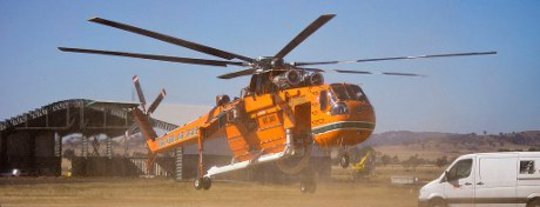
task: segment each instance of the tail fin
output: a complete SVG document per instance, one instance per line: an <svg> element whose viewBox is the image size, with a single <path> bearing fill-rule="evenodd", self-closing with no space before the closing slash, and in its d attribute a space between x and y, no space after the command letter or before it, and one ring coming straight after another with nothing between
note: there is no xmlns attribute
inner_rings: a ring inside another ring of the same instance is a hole
<svg viewBox="0 0 540 207"><path fill-rule="evenodd" d="M151 124L148 116L142 111L138 108L134 108L132 111L133 116L139 128L147 142L149 148L152 152L156 152L157 147L154 141L156 140L157 134L153 128Z"/></svg>

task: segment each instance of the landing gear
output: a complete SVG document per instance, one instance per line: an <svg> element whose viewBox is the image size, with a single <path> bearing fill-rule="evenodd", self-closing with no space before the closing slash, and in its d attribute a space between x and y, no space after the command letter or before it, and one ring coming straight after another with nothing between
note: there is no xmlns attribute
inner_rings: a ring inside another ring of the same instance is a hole
<svg viewBox="0 0 540 207"><path fill-rule="evenodd" d="M212 184L212 182L210 178L208 177L203 177L202 182L203 180L203 186L202 186L204 190L209 190Z"/></svg>
<svg viewBox="0 0 540 207"><path fill-rule="evenodd" d="M303 193L315 193L317 185L315 179L315 173L314 169L310 166L308 168L304 169L304 171L300 176L300 191Z"/></svg>
<svg viewBox="0 0 540 207"><path fill-rule="evenodd" d="M301 181L300 184L300 191L303 193L315 193L316 189L317 186L315 181L313 180L309 180L305 181Z"/></svg>
<svg viewBox="0 0 540 207"><path fill-rule="evenodd" d="M347 168L349 166L350 162L350 158L348 154L346 152L345 154L341 155L340 160L340 166L343 168Z"/></svg>
<svg viewBox="0 0 540 207"><path fill-rule="evenodd" d="M203 134L200 129L198 133L199 137L197 140L198 142L198 172L199 176L194 180L194 187L197 191L202 189L206 190L210 189L211 185L211 181L212 182L210 177L204 176L203 155L203 144L202 140Z"/></svg>
<svg viewBox="0 0 540 207"><path fill-rule="evenodd" d="M207 190L211 188L212 182L210 178L208 177L201 177L203 178L198 178L194 180L194 184L193 185L195 189L196 190L200 190L202 189Z"/></svg>
<svg viewBox="0 0 540 207"><path fill-rule="evenodd" d="M195 190L199 190L203 188L203 178L196 178L194 181L193 185L195 189Z"/></svg>

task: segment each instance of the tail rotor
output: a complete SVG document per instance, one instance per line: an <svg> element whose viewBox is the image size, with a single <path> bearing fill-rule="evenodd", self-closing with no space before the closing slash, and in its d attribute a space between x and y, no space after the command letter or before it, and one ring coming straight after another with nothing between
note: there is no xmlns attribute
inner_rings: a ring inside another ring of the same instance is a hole
<svg viewBox="0 0 540 207"><path fill-rule="evenodd" d="M140 84L139 78L136 74L132 79L135 88L140 104L143 113L148 116L154 112L165 97L166 93L165 89L161 89L160 93L154 100L147 109L146 106L146 100L142 90L142 88Z"/></svg>
<svg viewBox="0 0 540 207"><path fill-rule="evenodd" d="M131 112L136 123L126 131L126 137L129 137L136 132L140 131L146 140L149 150L147 166L148 175L152 174L153 168L153 163L155 158L155 154L154 152L156 147L154 142L157 135L154 129L151 121L150 116L155 111L166 95L165 89L161 89L160 93L150 105L147 109L147 103L144 95L139 81L139 77L136 75L132 77L132 81L140 103L138 107L133 108Z"/></svg>

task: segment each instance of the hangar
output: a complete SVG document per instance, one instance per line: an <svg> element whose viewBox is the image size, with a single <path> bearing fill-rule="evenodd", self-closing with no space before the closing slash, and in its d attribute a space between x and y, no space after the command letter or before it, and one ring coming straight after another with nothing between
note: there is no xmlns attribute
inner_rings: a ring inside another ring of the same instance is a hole
<svg viewBox="0 0 540 207"><path fill-rule="evenodd" d="M62 138L68 135L78 133L82 135L81 157L86 159L77 162L87 164L93 162L88 160L89 145L88 138L98 134L105 134L106 138L107 151L105 161L96 163L104 163L110 166L109 174L114 174L115 161L112 156L111 138L125 135L123 134L135 123L128 113L130 108L136 107L138 103L100 101L85 99L68 99L70 100L57 101L4 121L0 123L0 171L5 173L14 168L31 175L60 175L61 169ZM154 127L166 130L174 129L178 126L158 119L151 119ZM86 174L80 171L74 173Z"/></svg>

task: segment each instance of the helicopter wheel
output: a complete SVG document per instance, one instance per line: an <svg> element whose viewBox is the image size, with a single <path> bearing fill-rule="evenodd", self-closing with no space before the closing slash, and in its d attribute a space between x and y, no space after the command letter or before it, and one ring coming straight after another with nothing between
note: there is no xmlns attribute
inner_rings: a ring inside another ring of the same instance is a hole
<svg viewBox="0 0 540 207"><path fill-rule="evenodd" d="M347 168L349 166L350 162L350 158L348 154L343 154L340 159L340 166L343 168Z"/></svg>
<svg viewBox="0 0 540 207"><path fill-rule="evenodd" d="M202 187L204 190L208 190L210 189L212 184L212 180L208 177L203 177L202 180Z"/></svg>
<svg viewBox="0 0 540 207"><path fill-rule="evenodd" d="M303 193L315 193L316 189L317 186L315 181L314 180L311 180L307 181L301 181L300 186L300 191Z"/></svg>
<svg viewBox="0 0 540 207"><path fill-rule="evenodd" d="M317 185L315 179L315 172L311 166L307 168L306 168L300 176L300 191L303 193L315 193Z"/></svg>
<svg viewBox="0 0 540 207"><path fill-rule="evenodd" d="M196 191L197 190L201 190L204 186L204 178L196 178L194 181L193 185Z"/></svg>

